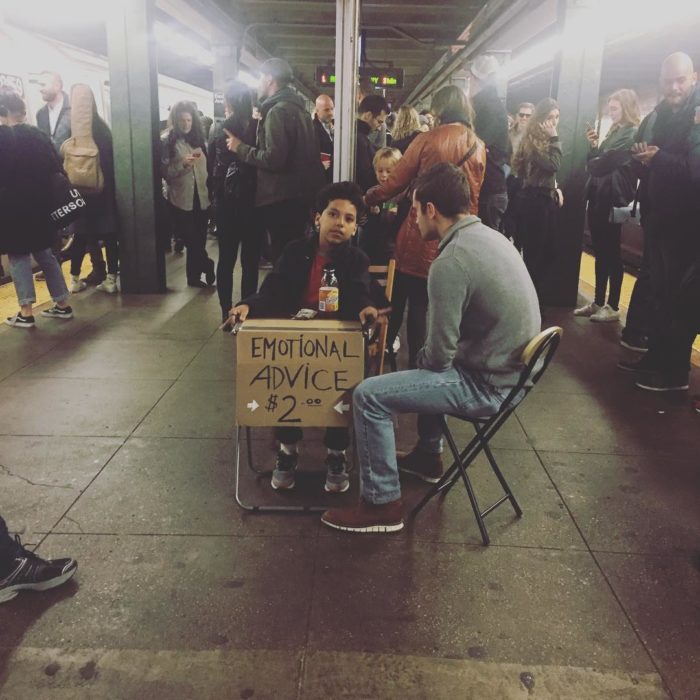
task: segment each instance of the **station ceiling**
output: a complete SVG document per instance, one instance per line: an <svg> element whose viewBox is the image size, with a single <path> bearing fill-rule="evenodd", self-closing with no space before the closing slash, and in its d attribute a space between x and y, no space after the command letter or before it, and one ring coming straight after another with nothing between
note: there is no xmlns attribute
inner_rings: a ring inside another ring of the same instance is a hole
<svg viewBox="0 0 700 700"><path fill-rule="evenodd" d="M487 0L403 0L399 2L386 0L364 0L361 5L360 28L364 36L364 54L367 66L379 69L394 67L404 69L404 84L402 89L388 91L388 97L398 104L406 97L451 45L456 44L460 35L485 5ZM216 0L218 4L239 25L247 28L246 35L252 40L245 45L252 47L254 38L271 55L286 59L294 69L297 78L311 92L317 94L321 91L315 84L315 67L333 65L335 57L336 0Z"/></svg>

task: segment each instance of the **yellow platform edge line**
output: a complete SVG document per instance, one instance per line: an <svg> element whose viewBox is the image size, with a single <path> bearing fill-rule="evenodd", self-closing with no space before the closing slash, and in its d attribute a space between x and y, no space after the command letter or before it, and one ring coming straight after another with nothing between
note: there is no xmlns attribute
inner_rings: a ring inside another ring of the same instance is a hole
<svg viewBox="0 0 700 700"><path fill-rule="evenodd" d="M581 257L579 281L579 291L587 298L592 299L595 291L595 260L594 256L584 252ZM636 277L626 272L624 274L620 300L620 308L626 312L628 309ZM700 336L697 336L693 349L694 350L692 360L693 364L700 367Z"/></svg>

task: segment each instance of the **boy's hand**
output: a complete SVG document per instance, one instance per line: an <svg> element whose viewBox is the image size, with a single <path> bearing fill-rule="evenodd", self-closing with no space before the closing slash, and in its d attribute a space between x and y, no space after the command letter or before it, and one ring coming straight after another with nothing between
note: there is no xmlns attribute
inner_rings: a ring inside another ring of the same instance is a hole
<svg viewBox="0 0 700 700"><path fill-rule="evenodd" d="M229 316L227 321L228 325L232 326L236 323L245 321L249 313L250 309L248 305L244 304L240 304L229 311Z"/></svg>
<svg viewBox="0 0 700 700"><path fill-rule="evenodd" d="M363 326L372 323L376 321L379 315L378 311L375 307L371 306L367 306L360 311L359 315L359 319Z"/></svg>

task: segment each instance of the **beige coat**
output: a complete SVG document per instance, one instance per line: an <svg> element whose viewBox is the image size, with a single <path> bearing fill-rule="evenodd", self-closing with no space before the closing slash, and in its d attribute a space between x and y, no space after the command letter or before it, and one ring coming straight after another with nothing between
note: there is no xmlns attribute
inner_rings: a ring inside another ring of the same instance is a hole
<svg viewBox="0 0 700 700"><path fill-rule="evenodd" d="M182 210L189 211L193 209L195 186L196 182L200 205L203 210L209 209L210 203L207 186L207 161L205 152L194 162L193 167L184 167L184 157L196 151L184 139L180 138L175 143L175 154L173 158L169 157L167 146L163 146L163 153L161 161L161 174L167 185L167 198L172 205Z"/></svg>

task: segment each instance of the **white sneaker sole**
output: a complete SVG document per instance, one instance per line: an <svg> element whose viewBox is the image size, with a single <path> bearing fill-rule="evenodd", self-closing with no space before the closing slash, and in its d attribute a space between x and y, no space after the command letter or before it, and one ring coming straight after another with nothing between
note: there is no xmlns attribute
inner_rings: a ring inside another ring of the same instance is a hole
<svg viewBox="0 0 700 700"><path fill-rule="evenodd" d="M621 339L620 341L620 345L632 351L640 353L646 353L648 350L648 348L637 347L637 346L632 345Z"/></svg>
<svg viewBox="0 0 700 700"><path fill-rule="evenodd" d="M363 527L351 527L343 526L327 521L322 516L321 522L327 526L337 530L358 533L387 533L399 531L404 528L404 522L402 521L396 524L382 525L374 525Z"/></svg>
<svg viewBox="0 0 700 700"><path fill-rule="evenodd" d="M3 322L7 325L14 328L25 328L27 329L35 327L35 323L25 324L27 323L18 323L13 321L9 319L7 319Z"/></svg>
<svg viewBox="0 0 700 700"><path fill-rule="evenodd" d="M0 590L0 604L6 602L15 598L21 590L28 590L41 592L55 588L67 582L77 572L77 565L73 568L60 576L50 580L42 582L30 584L19 584L7 587L7 588Z"/></svg>
<svg viewBox="0 0 700 700"><path fill-rule="evenodd" d="M401 473L409 474L418 478L427 483L434 484L438 483L442 477L442 475L439 477L431 477L423 473L403 468L398 468Z"/></svg>
<svg viewBox="0 0 700 700"><path fill-rule="evenodd" d="M343 493L349 490L350 486L349 480L342 484L330 484L327 482L325 483L324 488L325 492L330 493Z"/></svg>
<svg viewBox="0 0 700 700"><path fill-rule="evenodd" d="M73 318L73 312L67 315L63 315L53 314L46 311L42 311L41 314L42 317L56 319L65 320L69 320Z"/></svg>
<svg viewBox="0 0 700 700"><path fill-rule="evenodd" d="M273 481L271 481L271 487L275 490L281 490L286 491L291 490L295 488L295 481L291 482L291 484L277 484Z"/></svg>
<svg viewBox="0 0 700 700"><path fill-rule="evenodd" d="M680 391L684 391L689 389L689 384L684 385L664 387L656 387L647 385L642 382L638 381L634 383L637 387L649 391L657 392Z"/></svg>

